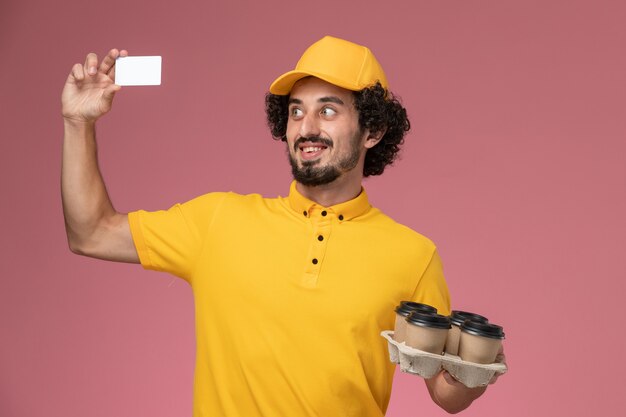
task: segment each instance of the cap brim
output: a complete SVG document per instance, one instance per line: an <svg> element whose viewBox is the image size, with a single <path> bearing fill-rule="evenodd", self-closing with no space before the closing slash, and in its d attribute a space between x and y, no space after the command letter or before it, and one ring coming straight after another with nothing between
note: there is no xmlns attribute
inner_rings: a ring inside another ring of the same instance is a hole
<svg viewBox="0 0 626 417"><path fill-rule="evenodd" d="M301 79L310 76L316 77L334 85L353 91L357 91L365 87L350 85L344 81L342 81L330 76L310 71L300 71L294 70L286 73L277 78L271 85L269 90L271 94L280 95L288 95L296 82Z"/></svg>

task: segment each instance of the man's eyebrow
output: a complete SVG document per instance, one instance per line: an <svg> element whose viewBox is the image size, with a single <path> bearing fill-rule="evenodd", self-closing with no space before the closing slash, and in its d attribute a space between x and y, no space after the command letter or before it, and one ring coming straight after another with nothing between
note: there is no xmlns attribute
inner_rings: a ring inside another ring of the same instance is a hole
<svg viewBox="0 0 626 417"><path fill-rule="evenodd" d="M318 100L320 102L325 103L329 102L334 103L341 105L344 105L344 103L339 97L333 96L326 96L328 97L323 97Z"/></svg>
<svg viewBox="0 0 626 417"><path fill-rule="evenodd" d="M325 97L321 97L318 101L318 102L323 103L335 103L341 105L345 105L345 104L339 97L333 96L327 96ZM291 98L287 101L289 105L294 104L303 104L302 100L295 98Z"/></svg>

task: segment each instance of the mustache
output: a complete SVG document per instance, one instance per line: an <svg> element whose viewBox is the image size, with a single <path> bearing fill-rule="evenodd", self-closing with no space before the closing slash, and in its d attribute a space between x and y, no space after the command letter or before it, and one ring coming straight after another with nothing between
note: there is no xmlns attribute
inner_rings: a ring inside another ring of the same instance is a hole
<svg viewBox="0 0 626 417"><path fill-rule="evenodd" d="M301 137L296 140L294 144L294 151L296 151L297 153L298 148L302 143L306 142L310 142L316 144L321 144L327 147L332 147L334 142L330 139L318 136L311 136L309 137Z"/></svg>

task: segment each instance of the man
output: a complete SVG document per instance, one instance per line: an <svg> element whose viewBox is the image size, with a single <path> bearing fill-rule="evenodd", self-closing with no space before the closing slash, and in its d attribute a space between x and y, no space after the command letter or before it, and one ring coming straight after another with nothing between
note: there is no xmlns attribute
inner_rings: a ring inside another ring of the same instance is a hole
<svg viewBox="0 0 626 417"><path fill-rule="evenodd" d="M61 94L65 124L62 178L62 194L69 246L74 253L115 261L140 263L146 268L169 272L188 281L193 289L196 312L197 356L194 386L194 416L383 416L387 407L394 370L379 332L393 327L394 306L407 298L436 306L442 314L450 314L450 302L436 249L428 239L395 222L370 205L361 184L364 176L380 174L393 160L409 126L405 111L388 90L384 71L368 48L327 36L307 49L295 69L274 80L266 99L268 122L274 137L285 141L294 178L288 197L269 199L256 195L243 196L232 193L210 193L165 211L117 213L110 202L97 164L94 122L110 110L114 96L121 87L114 84L115 59L128 53L112 49L99 65L95 54L88 54L84 65L74 65ZM450 413L462 410L484 392L484 388L468 389L444 372L425 382L433 400Z"/></svg>

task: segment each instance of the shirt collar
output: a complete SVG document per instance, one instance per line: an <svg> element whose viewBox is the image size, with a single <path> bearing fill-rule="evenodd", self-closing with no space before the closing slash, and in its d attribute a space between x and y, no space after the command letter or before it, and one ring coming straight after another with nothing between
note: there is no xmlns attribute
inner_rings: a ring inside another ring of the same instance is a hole
<svg viewBox="0 0 626 417"><path fill-rule="evenodd" d="M360 194L353 199L330 207L324 207L305 197L296 189L296 180L291 183L288 200L292 209L305 217L309 217L311 212L320 210L321 211L326 210L333 213L341 221L347 221L366 213L371 207L365 190L362 187Z"/></svg>

